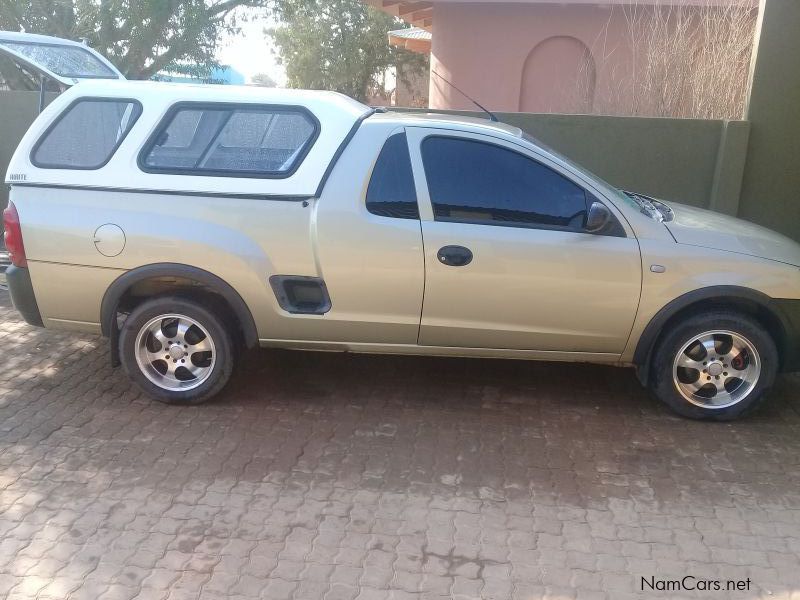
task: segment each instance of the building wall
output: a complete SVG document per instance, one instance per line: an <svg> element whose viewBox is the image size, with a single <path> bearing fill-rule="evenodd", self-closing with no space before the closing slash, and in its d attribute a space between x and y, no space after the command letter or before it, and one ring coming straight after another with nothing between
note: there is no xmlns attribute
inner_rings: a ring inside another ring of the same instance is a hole
<svg viewBox="0 0 800 600"><path fill-rule="evenodd" d="M439 2L434 4L429 107L437 109L471 109L470 102L439 78L437 72L490 109L504 111L681 116L742 116L748 55L742 55L738 46L751 44L757 9L748 5L728 5L711 10L686 3L675 9L643 3L634 7L624 4L606 4ZM714 58L706 51L695 64L692 44L708 35ZM700 84L690 76L694 73L717 72L710 85ZM712 94L712 109L704 95ZM722 40L736 41L728 46ZM711 18L711 25L700 22Z"/></svg>
<svg viewBox="0 0 800 600"><path fill-rule="evenodd" d="M432 72L438 72L486 106L494 110L536 112L589 112L597 102L606 102L625 92L623 82L630 79L632 63L624 13L609 6L596 5L437 3L434 8L430 90L430 108L469 109L473 106Z"/></svg>
<svg viewBox="0 0 800 600"><path fill-rule="evenodd" d="M197 83L212 84L241 85L245 85L245 77L238 71L229 66L221 66L221 67L213 69L208 77L200 77L167 72L161 72L152 78L153 80L180 83Z"/></svg>

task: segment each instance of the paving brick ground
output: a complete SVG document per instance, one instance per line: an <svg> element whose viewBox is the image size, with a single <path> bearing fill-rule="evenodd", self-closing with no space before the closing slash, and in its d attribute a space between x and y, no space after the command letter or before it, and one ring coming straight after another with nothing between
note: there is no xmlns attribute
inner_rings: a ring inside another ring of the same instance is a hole
<svg viewBox="0 0 800 600"><path fill-rule="evenodd" d="M265 598L324 599L437 598L535 599L714 598L800 598L800 378L782 377L765 412L733 424L700 424L673 417L641 390L631 372L609 368L512 362L261 352L216 403L190 408L167 407L143 397L119 370L110 369L104 341L35 329L20 322L0 290L0 597L54 599ZM752 580L748 592L641 592L642 576L662 581L687 576L717 580Z"/></svg>

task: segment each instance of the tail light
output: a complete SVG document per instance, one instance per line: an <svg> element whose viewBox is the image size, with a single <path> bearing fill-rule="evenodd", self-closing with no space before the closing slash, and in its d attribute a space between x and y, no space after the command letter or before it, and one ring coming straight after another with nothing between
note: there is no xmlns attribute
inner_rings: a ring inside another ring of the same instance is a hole
<svg viewBox="0 0 800 600"><path fill-rule="evenodd" d="M12 264L18 267L27 267L27 263L18 213L13 203L9 203L8 207L3 211L4 235L5 247L9 253Z"/></svg>

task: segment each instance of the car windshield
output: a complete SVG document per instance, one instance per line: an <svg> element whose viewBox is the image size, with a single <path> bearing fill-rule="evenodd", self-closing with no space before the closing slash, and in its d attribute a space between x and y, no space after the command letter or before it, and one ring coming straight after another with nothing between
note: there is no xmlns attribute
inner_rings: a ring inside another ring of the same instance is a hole
<svg viewBox="0 0 800 600"><path fill-rule="evenodd" d="M59 76L76 79L99 78L109 78L116 79L118 75L88 50L77 46L2 40L0 46L22 56L33 64Z"/></svg>

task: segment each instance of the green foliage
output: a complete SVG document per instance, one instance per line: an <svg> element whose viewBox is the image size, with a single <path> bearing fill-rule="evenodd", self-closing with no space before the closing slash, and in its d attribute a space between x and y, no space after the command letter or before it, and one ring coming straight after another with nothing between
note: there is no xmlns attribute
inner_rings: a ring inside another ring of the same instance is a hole
<svg viewBox="0 0 800 600"><path fill-rule="evenodd" d="M427 57L390 46L387 35L388 31L404 27L402 22L365 4L363 0L274 0L272 10L281 24L270 32L278 48L279 60L285 65L288 86L298 88L334 90L364 101L377 86L387 68L399 66L406 74L426 68Z"/></svg>
<svg viewBox="0 0 800 600"><path fill-rule="evenodd" d="M111 60L129 79L148 79L161 70L179 71L202 77L207 76L216 65L214 57L219 37L222 33L236 30L236 9L243 6L263 6L266 0L0 0L0 29L51 35L74 40L87 39L90 45Z"/></svg>

